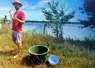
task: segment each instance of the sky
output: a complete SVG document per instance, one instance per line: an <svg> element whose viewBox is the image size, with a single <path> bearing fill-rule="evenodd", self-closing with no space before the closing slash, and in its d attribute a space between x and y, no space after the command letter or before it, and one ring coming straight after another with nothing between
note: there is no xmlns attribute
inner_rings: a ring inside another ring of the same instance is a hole
<svg viewBox="0 0 95 68"><path fill-rule="evenodd" d="M41 11L41 7L46 7L47 9L47 6L48 0L20 0L20 2L21 2L23 6L22 5L21 10L25 13L26 19L27 20L37 20L38 21L45 20L45 18L42 12ZM77 19L82 19L83 20L88 18L87 14L85 13L86 14L81 14L79 8L79 7L83 7L83 0L59 0L60 3L64 4L64 1L67 9L68 9L68 13L74 10L76 11L75 17L69 21L76 22L79 20ZM7 16L7 18L10 19L9 11L12 10L14 11L12 12L15 12L14 5L13 7L12 2L14 2L14 0L1 0L0 5L0 19L2 17L3 18L6 14Z"/></svg>

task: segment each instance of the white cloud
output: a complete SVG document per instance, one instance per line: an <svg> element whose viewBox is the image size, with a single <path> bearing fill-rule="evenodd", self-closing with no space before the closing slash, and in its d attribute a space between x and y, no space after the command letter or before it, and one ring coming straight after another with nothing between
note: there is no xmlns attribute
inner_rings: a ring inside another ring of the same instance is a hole
<svg viewBox="0 0 95 68"><path fill-rule="evenodd" d="M11 7L0 7L0 11L6 11L12 9Z"/></svg>
<svg viewBox="0 0 95 68"><path fill-rule="evenodd" d="M32 6L27 9L36 9L36 7L34 6Z"/></svg>
<svg viewBox="0 0 95 68"><path fill-rule="evenodd" d="M40 0L42 1L38 2L38 6L41 7L43 7L47 5L48 1L49 0Z"/></svg>
<svg viewBox="0 0 95 68"><path fill-rule="evenodd" d="M36 4L34 6L30 6L29 9L35 9L39 8L44 7L47 5L48 1L46 0L42 0L40 1Z"/></svg>
<svg viewBox="0 0 95 68"><path fill-rule="evenodd" d="M24 12L26 16L26 20L36 20L40 21L45 18L44 17L43 13L39 10L35 10L31 11L24 11Z"/></svg>
<svg viewBox="0 0 95 68"><path fill-rule="evenodd" d="M26 0L22 0L22 2L24 5L23 4L22 9L36 9L36 7L34 6L29 5L27 1Z"/></svg>
<svg viewBox="0 0 95 68"><path fill-rule="evenodd" d="M31 5L27 4L29 3L23 0L23 4L25 4L21 7L24 8L26 8L30 6Z"/></svg>
<svg viewBox="0 0 95 68"><path fill-rule="evenodd" d="M30 4L26 1L28 0L21 0L24 5L23 5L22 9L36 9L46 6L46 5L48 2L48 0L42 0L38 2L34 5L28 5Z"/></svg>

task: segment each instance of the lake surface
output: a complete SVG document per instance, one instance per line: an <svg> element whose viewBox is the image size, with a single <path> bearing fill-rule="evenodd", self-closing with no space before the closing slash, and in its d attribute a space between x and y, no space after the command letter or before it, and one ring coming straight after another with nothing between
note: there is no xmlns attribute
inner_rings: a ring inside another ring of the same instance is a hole
<svg viewBox="0 0 95 68"><path fill-rule="evenodd" d="M84 37L88 37L90 39L95 39L95 28L89 28L91 27L80 29L82 28L78 28L84 25L76 24L66 24L64 25L63 26L63 34L64 38L69 37L75 39L85 40L84 39ZM43 34L44 24L42 23L27 23L23 25L23 28L24 32L31 32L39 34ZM51 35L54 36L54 34L52 32L51 28L46 28L45 30L45 34Z"/></svg>

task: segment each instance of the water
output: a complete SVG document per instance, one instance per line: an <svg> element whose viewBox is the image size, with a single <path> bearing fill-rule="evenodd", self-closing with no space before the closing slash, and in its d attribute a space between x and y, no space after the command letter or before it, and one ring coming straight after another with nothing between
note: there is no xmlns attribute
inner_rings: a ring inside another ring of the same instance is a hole
<svg viewBox="0 0 95 68"><path fill-rule="evenodd" d="M69 38L77 39L84 40L84 37L88 37L90 39L95 39L95 28L88 28L90 27L86 28L82 28L84 29L78 28L84 25L76 24L66 24L64 25L63 26L63 34L64 38L71 37ZM43 34L44 24L42 23L26 23L28 24L24 24L23 27L24 32L31 32L39 34ZM46 28L45 33L53 36L55 35L53 34L51 28Z"/></svg>
<svg viewBox="0 0 95 68"><path fill-rule="evenodd" d="M65 36L66 37L70 36L72 38L77 39L77 38L81 40L84 40L84 37L91 39L95 39L95 28L89 28L91 27L80 29L82 28L78 28L84 25L76 24L67 24L63 26L64 37Z"/></svg>
<svg viewBox="0 0 95 68"><path fill-rule="evenodd" d="M32 32L33 30L35 30L35 32L40 33L39 30L41 28L43 29L44 24L40 24L40 23L27 23L23 25L23 30L24 30L24 32L30 32L31 31ZM36 30L37 29L37 31ZM38 31L38 32L37 31Z"/></svg>

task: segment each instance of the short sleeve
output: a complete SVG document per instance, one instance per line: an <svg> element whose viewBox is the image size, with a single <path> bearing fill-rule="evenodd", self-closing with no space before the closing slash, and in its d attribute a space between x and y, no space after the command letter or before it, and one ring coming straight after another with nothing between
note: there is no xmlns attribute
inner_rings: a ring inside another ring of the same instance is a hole
<svg viewBox="0 0 95 68"><path fill-rule="evenodd" d="M25 16L24 12L21 12L21 20L25 20Z"/></svg>

